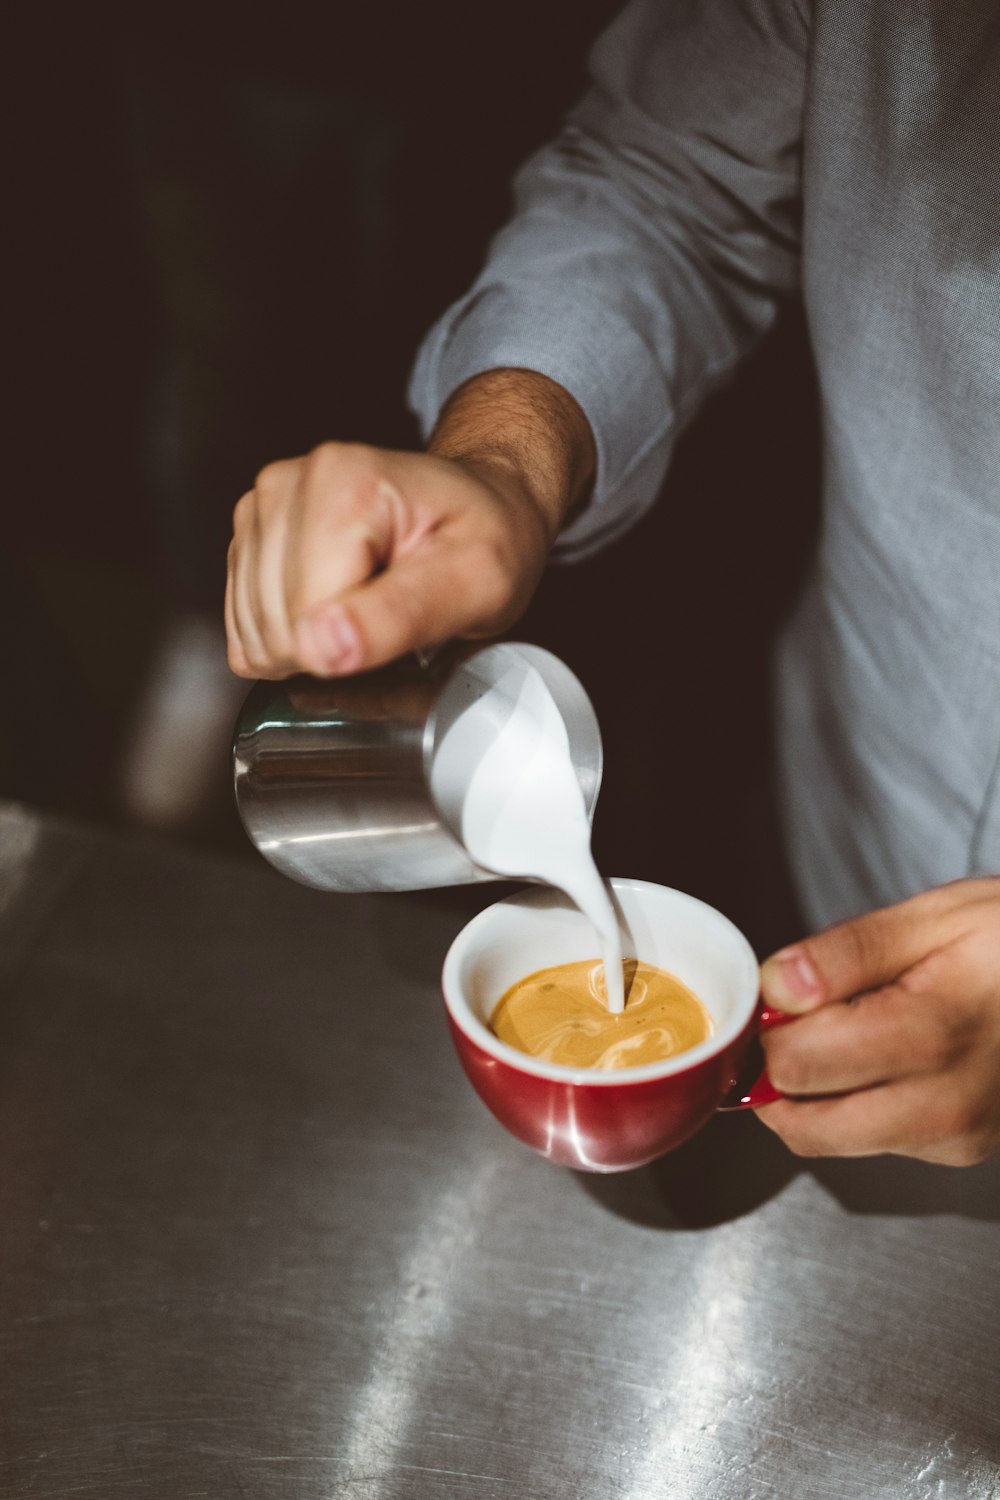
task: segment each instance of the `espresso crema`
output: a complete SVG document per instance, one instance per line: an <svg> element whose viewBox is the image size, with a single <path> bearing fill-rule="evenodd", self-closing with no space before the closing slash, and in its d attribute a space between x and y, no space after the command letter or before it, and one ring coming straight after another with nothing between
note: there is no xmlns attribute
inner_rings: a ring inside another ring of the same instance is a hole
<svg viewBox="0 0 1000 1500"><path fill-rule="evenodd" d="M489 1027L500 1040L541 1060L570 1067L609 1070L639 1066L668 1059L699 1044L712 1034L712 1018L694 993L672 974L635 960L625 960L625 1009L619 1014L609 1013L601 963L592 959L542 969L520 980L503 995L490 1017Z"/></svg>

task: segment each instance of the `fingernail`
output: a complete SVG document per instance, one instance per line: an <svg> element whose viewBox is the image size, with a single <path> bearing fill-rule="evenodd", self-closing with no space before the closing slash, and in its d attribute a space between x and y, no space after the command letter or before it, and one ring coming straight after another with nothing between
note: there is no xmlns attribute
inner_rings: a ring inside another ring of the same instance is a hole
<svg viewBox="0 0 1000 1500"><path fill-rule="evenodd" d="M822 1003L822 987L819 975L811 961L802 949L793 947L783 950L769 958L762 967L762 987L767 998L778 1005L785 1005L798 1011L805 1010Z"/></svg>
<svg viewBox="0 0 1000 1500"><path fill-rule="evenodd" d="M310 615L300 622L296 632L300 656L314 671L349 671L361 664L361 643L355 627L343 608L326 606Z"/></svg>

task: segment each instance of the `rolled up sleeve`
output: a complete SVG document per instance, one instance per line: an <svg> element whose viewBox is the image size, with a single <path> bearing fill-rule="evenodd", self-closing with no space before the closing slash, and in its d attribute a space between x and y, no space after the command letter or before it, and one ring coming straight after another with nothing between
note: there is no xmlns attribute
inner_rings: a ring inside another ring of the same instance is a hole
<svg viewBox="0 0 1000 1500"><path fill-rule="evenodd" d="M705 395L720 383L772 322L781 300L798 287L801 138L808 45L808 20L797 0L634 0L596 45L591 58L592 85L557 137L524 165L514 182L514 216L491 245L485 267L468 293L431 330L418 355L408 394L426 434L451 393L475 374L499 367L535 369L571 392L592 425L599 458L593 499L563 532L558 549L565 557L590 552L630 525L652 503L665 473L674 441Z"/></svg>

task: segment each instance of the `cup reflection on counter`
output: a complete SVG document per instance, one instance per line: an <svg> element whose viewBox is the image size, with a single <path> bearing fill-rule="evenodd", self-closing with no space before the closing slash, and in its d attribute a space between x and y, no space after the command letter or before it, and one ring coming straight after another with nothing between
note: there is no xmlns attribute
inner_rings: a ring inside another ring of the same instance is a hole
<svg viewBox="0 0 1000 1500"><path fill-rule="evenodd" d="M561 892L535 887L483 910L462 929L446 955L442 985L452 1039L465 1072L482 1100L509 1132L556 1164L598 1172L615 1172L639 1166L675 1148L707 1122L718 1108L761 1104L778 1096L764 1078L740 1099L731 1096L760 1025L758 963L748 940L723 914L692 896L644 881L620 879L611 881L626 954L675 975L696 994L713 1018L713 1034L693 1048L654 1064L603 1072L548 1063L504 1044L487 1026L498 1000L516 981L542 968L595 957L595 936L588 922Z"/></svg>

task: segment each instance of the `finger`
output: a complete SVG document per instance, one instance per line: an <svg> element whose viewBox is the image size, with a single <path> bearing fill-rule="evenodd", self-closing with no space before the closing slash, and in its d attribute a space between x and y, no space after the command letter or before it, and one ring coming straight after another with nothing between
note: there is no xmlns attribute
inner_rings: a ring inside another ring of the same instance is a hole
<svg viewBox="0 0 1000 1500"><path fill-rule="evenodd" d="M302 470L296 504L291 507L285 551L284 590L293 629L321 603L368 579L385 565L407 526L407 508L401 494L374 468L369 451L345 445L328 445L311 456Z"/></svg>
<svg viewBox="0 0 1000 1500"><path fill-rule="evenodd" d="M360 525L347 527L338 535L336 546L312 571L308 585L295 591L310 606L289 617L296 656L306 670L321 675L338 672L350 672L374 663L365 656L353 610L343 608L345 597L364 585L381 567L382 544L369 528ZM317 591L333 579L338 581L331 593L316 598Z"/></svg>
<svg viewBox="0 0 1000 1500"><path fill-rule="evenodd" d="M270 670L270 659L257 621L253 591L253 578L257 564L254 527L251 517L253 497L247 497L237 509L235 520L236 533L233 554L232 589L233 614L237 633L248 665L253 675L260 677L275 676Z"/></svg>
<svg viewBox="0 0 1000 1500"><path fill-rule="evenodd" d="M861 1157L885 1153L906 1155L933 1162L956 1165L970 1164L984 1157L980 1128L963 1101L945 1087L930 1087L924 1079L911 1079L837 1097L804 1101L783 1099L756 1111L759 1119L799 1156Z"/></svg>
<svg viewBox="0 0 1000 1500"><path fill-rule="evenodd" d="M952 1066L966 1050L966 1035L960 1017L934 997L893 985L846 1003L829 1005L786 1026L772 1028L762 1035L769 1078L783 1094L797 1096L836 1094L922 1074L940 1074Z"/></svg>
<svg viewBox="0 0 1000 1500"><path fill-rule="evenodd" d="M224 613L227 638L227 652L230 669L236 676L253 677L239 633L235 615L233 574L236 545L233 541L229 548L227 558L227 577L224 602Z"/></svg>
<svg viewBox="0 0 1000 1500"><path fill-rule="evenodd" d="M775 954L762 965L761 982L765 1000L782 1009L798 1013L889 984L939 945L946 935L944 923L952 907L941 891L929 892L892 907L880 909L838 925Z"/></svg>
<svg viewBox="0 0 1000 1500"><path fill-rule="evenodd" d="M249 576L249 591L254 617L267 659L268 672L272 675L285 675L295 671L298 665L296 649L287 612L284 584L284 560L287 532L287 506L271 506L258 502L252 514L253 540L255 564Z"/></svg>
<svg viewBox="0 0 1000 1500"><path fill-rule="evenodd" d="M433 542L416 553L395 562L388 569L363 584L347 590L314 614L309 622L317 642L322 641L320 665L312 670L332 675L381 665L407 652L442 642L456 635L483 633L501 610L509 593L485 550L470 544L459 547Z"/></svg>

